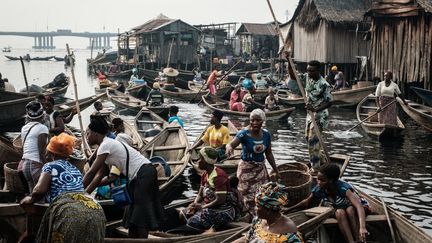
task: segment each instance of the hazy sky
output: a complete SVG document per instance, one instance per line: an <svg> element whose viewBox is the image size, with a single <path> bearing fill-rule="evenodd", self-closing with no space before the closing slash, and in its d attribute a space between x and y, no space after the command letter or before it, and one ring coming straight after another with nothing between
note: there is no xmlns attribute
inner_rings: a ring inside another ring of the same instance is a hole
<svg viewBox="0 0 432 243"><path fill-rule="evenodd" d="M181 19L190 24L205 24L231 22L265 23L273 20L266 1L267 0L117 0L16 0L1 0L2 11L0 15L0 31L53 31L61 28L77 31L103 32L105 27L105 31L109 32L126 31L155 17L161 13L173 19ZM271 0L276 16L280 22L285 22L288 15L292 15L299 0Z"/></svg>

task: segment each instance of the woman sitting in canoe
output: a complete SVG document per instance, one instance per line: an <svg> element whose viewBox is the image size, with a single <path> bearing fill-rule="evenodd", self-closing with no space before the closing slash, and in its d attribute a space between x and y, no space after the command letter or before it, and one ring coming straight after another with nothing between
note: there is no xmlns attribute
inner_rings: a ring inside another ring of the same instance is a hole
<svg viewBox="0 0 432 243"><path fill-rule="evenodd" d="M370 213L370 209L367 201L359 197L357 193L351 185L339 179L340 169L338 165L328 163L321 166L317 177L318 183L312 191L308 198L289 208L285 211L289 211L298 208L305 208L311 206L314 201L317 202L323 200L325 204L329 204L335 208L335 216L343 235L347 242L352 242L360 240L364 241L366 236L368 233L365 220L366 214Z"/></svg>
<svg viewBox="0 0 432 243"><path fill-rule="evenodd" d="M83 179L79 170L72 164L68 161L68 157L72 154L75 141L75 138L65 133L59 135L51 138L47 147L48 155L54 161L48 163L43 166L40 178L32 193L21 201L21 205L25 208L47 196L50 205L43 217L37 236L36 242L81 242L85 239L86 242L104 242L105 228L106 219L102 207L94 200L89 196L84 193Z"/></svg>
<svg viewBox="0 0 432 243"><path fill-rule="evenodd" d="M250 242L273 242L296 243L302 243L304 242L300 233L299 233L295 224L289 217L285 216L281 213L281 207L288 203L288 197L286 187L280 184L273 182L269 182L261 186L255 197L255 201L257 206L257 217L253 219L251 228L246 236L235 241L235 243Z"/></svg>
<svg viewBox="0 0 432 243"><path fill-rule="evenodd" d="M234 89L231 93L230 95L230 99L229 106L231 111L243 111L243 105L242 101L245 94L245 93L242 89L240 84L237 84Z"/></svg>
<svg viewBox="0 0 432 243"><path fill-rule="evenodd" d="M232 202L230 200L230 181L226 173L221 169L214 166L218 158L218 154L216 150L210 147L203 147L199 152L200 155L199 168L205 172L201 177L201 185L197 196L193 203L190 204L187 209L183 210L181 214L187 221L187 226L200 231L209 229L213 227L217 228L235 220L235 209Z"/></svg>
<svg viewBox="0 0 432 243"><path fill-rule="evenodd" d="M243 195L245 206L251 216L256 216L254 196L260 186L268 181L268 175L265 163L266 158L276 173L276 179L279 178L279 172L276 166L271 146L271 136L269 132L261 127L266 118L264 111L255 108L250 115L250 125L238 132L235 138L231 142L226 145L226 153L228 157L232 156L235 148L241 143L242 145L242 149L241 160L238 166L237 172L237 176L239 179L239 190Z"/></svg>

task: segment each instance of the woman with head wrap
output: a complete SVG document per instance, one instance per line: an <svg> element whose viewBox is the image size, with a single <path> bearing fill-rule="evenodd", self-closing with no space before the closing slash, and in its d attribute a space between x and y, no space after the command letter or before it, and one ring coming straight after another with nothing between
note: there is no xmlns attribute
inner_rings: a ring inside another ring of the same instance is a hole
<svg viewBox="0 0 432 243"><path fill-rule="evenodd" d="M230 102L229 104L230 110L235 111L243 111L244 107L242 102L243 98L246 93L243 89L242 91L242 86L239 84L237 84L232 92L231 91L230 98Z"/></svg>
<svg viewBox="0 0 432 243"><path fill-rule="evenodd" d="M254 243L263 242L273 242L296 243L302 243L304 242L300 233L299 233L295 224L291 219L281 213L281 207L288 203L288 197L285 186L274 182L269 182L260 187L256 195L255 200L257 207L257 217L253 219L251 228L246 236L236 241L236 243L243 242L250 242Z"/></svg>
<svg viewBox="0 0 432 243"><path fill-rule="evenodd" d="M88 195L84 194L83 179L79 170L72 164L68 161L68 157L72 154L75 142L75 138L65 133L61 133L60 135L52 137L47 147L48 156L54 160L48 163L43 166L41 175L32 193L21 201L21 206L25 207L39 201L46 196L50 204L50 206L43 217L37 236L36 242L81 242L85 239L86 242L103 242L105 234L105 225L106 221L104 213L100 205Z"/></svg>
<svg viewBox="0 0 432 243"><path fill-rule="evenodd" d="M230 202L230 182L226 173L221 169L214 166L217 160L218 154L216 150L210 147L203 147L199 152L200 155L199 168L205 172L201 177L201 185L197 196L193 203L181 213L187 220L187 226L197 230L206 230L214 226L215 229L235 220L235 210Z"/></svg>
<svg viewBox="0 0 432 243"><path fill-rule="evenodd" d="M94 117L91 121L86 132L86 137L90 146L95 145L99 145L96 158L84 177L84 184L86 193L91 193L97 186L110 184L109 176L109 166L114 166L118 168L122 174L128 177L128 190L133 203L127 206L123 220L124 227L129 229L129 237L136 238L148 238L148 230L158 228L161 217L162 209L160 202L156 168L150 164L152 163L136 150L128 145L107 137L108 130L108 126L105 120L99 117ZM130 165L126 169L126 163Z"/></svg>
<svg viewBox="0 0 432 243"><path fill-rule="evenodd" d="M239 191L242 193L246 207L251 216L255 216L256 214L255 209L254 196L260 185L266 183L268 180L268 175L265 163L266 159L276 173L276 179L279 178L279 173L277 168L275 162L271 147L271 135L267 130L262 128L263 123L266 119L264 111L255 108L250 115L250 124L245 128L238 132L235 138L231 142L226 145L226 153L229 157L233 155L234 150L241 142L242 148L241 160L238 166L237 172L237 176L239 179Z"/></svg>
<svg viewBox="0 0 432 243"><path fill-rule="evenodd" d="M36 101L31 101L26 106L28 123L22 127L21 132L23 155L18 167L18 170L22 170L29 187L29 192L31 193L40 176L43 165L46 161L45 151L46 149L49 131L47 127L41 123L44 119L45 113L42 104Z"/></svg>
<svg viewBox="0 0 432 243"><path fill-rule="evenodd" d="M189 149L192 151L199 147L204 143L209 146L215 149L218 153L218 161L219 161L225 158L225 147L229 140L230 133L228 128L220 123L224 115L222 111L215 110L212 114L210 122L210 126L206 130L202 138L195 144Z"/></svg>
<svg viewBox="0 0 432 243"><path fill-rule="evenodd" d="M247 91L243 97L242 101L243 105L243 111L250 112L253 110L258 108L263 109L265 108L265 106L259 103L254 100L254 94L256 93L256 89L254 84L253 84L251 80L249 83L244 84L244 87Z"/></svg>

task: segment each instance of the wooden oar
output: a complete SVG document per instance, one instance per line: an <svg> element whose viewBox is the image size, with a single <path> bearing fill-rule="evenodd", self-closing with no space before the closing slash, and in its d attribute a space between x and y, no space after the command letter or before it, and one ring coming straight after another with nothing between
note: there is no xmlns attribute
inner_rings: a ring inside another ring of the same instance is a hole
<svg viewBox="0 0 432 243"><path fill-rule="evenodd" d="M170 65L170 61L172 49L174 40L174 37L172 37L172 40L170 46L168 58L167 63L167 69Z"/></svg>
<svg viewBox="0 0 432 243"><path fill-rule="evenodd" d="M379 109L372 114L367 117L359 122L359 123L347 130L346 132L348 132L352 130L357 127L364 122L377 114L388 107L389 106L396 102L396 99L394 100L381 108L382 109Z"/></svg>
<svg viewBox="0 0 432 243"><path fill-rule="evenodd" d="M20 56L20 60L23 72L25 82L26 86L27 95L30 96L29 90L28 83L25 70L25 66L24 65L22 56Z"/></svg>
<svg viewBox="0 0 432 243"><path fill-rule="evenodd" d="M393 243L396 243L397 242L396 239L393 227L389 216L386 204L383 199L384 198L380 197L381 202L383 207L386 218L390 231Z"/></svg>
<svg viewBox="0 0 432 243"><path fill-rule="evenodd" d="M315 118L315 113L311 111L307 110L308 113L311 118L313 126L314 126L314 130L318 138L320 144L324 152L327 161L330 162L330 157L327 151L327 149L321 135L321 133L317 125ZM289 55L287 55L288 63L288 68L291 68L292 72L294 75L303 97L305 104L308 104L307 99L305 91L303 86L299 79L295 69L294 63ZM286 44L285 40L280 29L270 2L270 0L266 0L268 4L274 20L276 28L280 37L284 44L285 46Z"/></svg>
<svg viewBox="0 0 432 243"><path fill-rule="evenodd" d="M232 242L234 240L243 233L247 231L251 228L251 225L247 225L249 226L246 226L242 229L229 237L222 241L221 243L225 243Z"/></svg>

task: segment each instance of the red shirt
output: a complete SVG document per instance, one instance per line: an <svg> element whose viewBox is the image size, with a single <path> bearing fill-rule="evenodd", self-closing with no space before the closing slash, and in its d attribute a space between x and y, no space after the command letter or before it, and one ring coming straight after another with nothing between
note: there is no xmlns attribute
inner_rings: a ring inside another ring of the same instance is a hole
<svg viewBox="0 0 432 243"><path fill-rule="evenodd" d="M207 80L207 85L214 85L216 80L218 71L216 70L214 70L210 75Z"/></svg>

